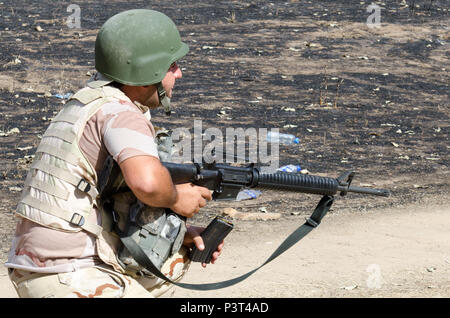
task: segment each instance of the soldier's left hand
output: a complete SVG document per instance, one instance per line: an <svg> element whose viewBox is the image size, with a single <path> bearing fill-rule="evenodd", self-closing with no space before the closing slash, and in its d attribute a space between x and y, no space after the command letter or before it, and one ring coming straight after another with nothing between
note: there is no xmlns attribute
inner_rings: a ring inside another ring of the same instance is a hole
<svg viewBox="0 0 450 318"><path fill-rule="evenodd" d="M186 225L187 229L184 240L183 245L188 246L186 247L191 247L195 244L196 247L200 250L204 250L205 246L202 238L200 235L205 229L205 228L197 226L190 225ZM216 250L212 255L211 262L209 263L214 264L220 255L222 251L224 245L224 241L222 241L218 246ZM205 268L207 264L202 262L202 266Z"/></svg>

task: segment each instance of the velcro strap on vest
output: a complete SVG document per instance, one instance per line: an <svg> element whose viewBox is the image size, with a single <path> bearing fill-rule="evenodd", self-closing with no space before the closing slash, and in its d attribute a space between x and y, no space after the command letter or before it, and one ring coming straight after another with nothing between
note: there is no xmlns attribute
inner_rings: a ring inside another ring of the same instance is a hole
<svg viewBox="0 0 450 318"><path fill-rule="evenodd" d="M53 156L63 160L75 166L79 165L78 164L78 159L76 155L68 151L64 151L60 148L62 147L57 147L50 145L41 143L38 147L36 151L36 153L45 153Z"/></svg>
<svg viewBox="0 0 450 318"><path fill-rule="evenodd" d="M52 122L65 122L69 123L74 124L78 121L80 117L75 115L70 114L66 112L60 112L57 116L52 119Z"/></svg>
<svg viewBox="0 0 450 318"><path fill-rule="evenodd" d="M63 199L67 201L69 197L69 192L64 189L60 188L55 187L57 186L52 186L47 183L39 181L35 179L32 179L28 185L32 187L45 192L59 198Z"/></svg>
<svg viewBox="0 0 450 318"><path fill-rule="evenodd" d="M43 136L44 137L53 137L61 139L69 143L73 143L76 139L76 135L73 131L65 130L60 129L52 127L49 127L45 132Z"/></svg>
<svg viewBox="0 0 450 318"><path fill-rule="evenodd" d="M104 95L101 90L93 89L83 89L74 94L70 99L75 99L79 101L84 104L88 104L93 101L102 97L104 97Z"/></svg>
<svg viewBox="0 0 450 318"><path fill-rule="evenodd" d="M81 179L75 176L71 173L65 169L53 166L42 161L38 161L32 164L31 169L37 169L44 172L59 178L71 184L81 191L86 193L94 200L98 197L98 192L95 186L93 186L84 179Z"/></svg>
<svg viewBox="0 0 450 318"><path fill-rule="evenodd" d="M43 212L57 217L62 219L91 233L96 236L100 235L103 229L101 226L94 224L90 224L89 222L85 222L85 217L80 213L73 212L62 209L58 207L52 206L33 197L28 193L21 201L21 203L28 205L39 210Z"/></svg>

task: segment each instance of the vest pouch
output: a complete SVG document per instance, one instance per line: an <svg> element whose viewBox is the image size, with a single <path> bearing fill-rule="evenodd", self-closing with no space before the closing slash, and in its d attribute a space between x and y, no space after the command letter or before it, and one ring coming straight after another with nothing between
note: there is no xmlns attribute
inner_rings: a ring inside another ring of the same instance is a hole
<svg viewBox="0 0 450 318"><path fill-rule="evenodd" d="M185 222L176 214L163 208L157 208L146 206L138 200L130 207L128 222L123 235L132 238L159 271L166 260L180 249L186 232ZM136 262L131 252L122 245L119 250L118 257L119 264L123 267L127 274L134 276L154 276L151 272Z"/></svg>
<svg viewBox="0 0 450 318"><path fill-rule="evenodd" d="M164 128L154 128L158 130L156 130L156 136L155 140L157 145L158 154L160 158L161 161L166 162L171 161L172 159L173 148L172 131Z"/></svg>

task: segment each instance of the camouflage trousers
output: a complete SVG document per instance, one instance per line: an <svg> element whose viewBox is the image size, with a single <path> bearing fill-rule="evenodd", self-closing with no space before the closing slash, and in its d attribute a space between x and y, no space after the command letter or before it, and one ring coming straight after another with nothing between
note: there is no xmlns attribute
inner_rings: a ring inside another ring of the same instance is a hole
<svg viewBox="0 0 450 318"><path fill-rule="evenodd" d="M111 267L106 265L101 265L80 269L72 272L49 274L31 272L14 269L9 270L9 276L14 286L19 297L24 298L126 298L152 298L160 296L172 289L173 285L159 278L141 277L136 279L130 276L119 273L111 269ZM174 255L165 262L161 270L167 277L174 281L180 281L188 269L190 264L186 250L183 246L179 252Z"/></svg>

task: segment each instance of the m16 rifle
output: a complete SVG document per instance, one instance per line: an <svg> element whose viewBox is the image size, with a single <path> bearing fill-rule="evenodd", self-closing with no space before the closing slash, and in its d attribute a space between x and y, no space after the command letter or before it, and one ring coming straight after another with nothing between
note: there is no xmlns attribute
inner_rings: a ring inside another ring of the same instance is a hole
<svg viewBox="0 0 450 318"><path fill-rule="evenodd" d="M194 163L190 164L167 162L162 162L163 166L169 171L174 184L189 183L205 187L213 191L213 200L234 200L243 188L258 188L333 196L338 193L343 196L350 192L364 194L388 197L391 191L384 189L378 189L352 186L351 183L355 175L355 171L348 171L336 178L278 171L274 173L264 173L253 164L244 167L240 167L217 163ZM119 182L117 177L120 173L120 169L111 157L107 157L99 181L99 192L103 197L128 189L122 178Z"/></svg>
<svg viewBox="0 0 450 318"><path fill-rule="evenodd" d="M214 191L213 196L213 200L234 200L239 192L244 188L262 188L286 191L290 191L313 194L330 195L334 195L338 193L343 196L350 192L381 196L390 196L390 191L383 189L378 189L350 186L356 172L349 171L336 178L325 177L303 174L284 172L280 171L275 173L262 173L254 164L244 167L237 167L225 164L219 164L215 163L207 164L182 164L167 162L162 163L168 170L175 184L186 183L191 183L202 186Z"/></svg>

